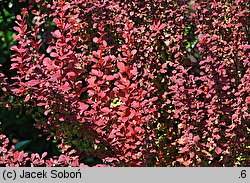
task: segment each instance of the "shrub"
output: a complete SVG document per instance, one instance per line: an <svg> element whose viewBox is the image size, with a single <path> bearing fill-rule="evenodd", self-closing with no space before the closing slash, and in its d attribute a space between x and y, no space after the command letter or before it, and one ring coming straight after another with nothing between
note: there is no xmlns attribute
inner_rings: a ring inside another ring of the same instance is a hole
<svg viewBox="0 0 250 183"><path fill-rule="evenodd" d="M44 158L47 156L47 152L44 152L41 156L37 153L33 153L29 156L27 152L21 151L16 151L14 147L15 146L8 147L9 145L9 140L5 135L1 134L0 137L0 155L1 153L0 160L0 165L3 165L9 167L25 167L29 166L34 167L42 166L51 167L62 167L66 166L73 167L86 167L88 166L82 163L79 163L79 158L76 154L75 156L76 151L74 150L69 151L70 146L62 145L60 145L60 146L65 154L61 154L60 156L56 156L52 158ZM107 167L107 165L99 164L98 164L94 166L97 167Z"/></svg>
<svg viewBox="0 0 250 183"><path fill-rule="evenodd" d="M249 142L246 138L249 134L250 72L249 51L249 2L245 0L231 1L198 1L194 2L178 1L102 1L98 0L88 1L66 1L62 0L44 1L37 0L30 13L26 8L17 17L15 29L19 33L13 37L19 43L12 47L13 54L11 69L16 70L16 76L11 78L11 83L2 85L4 89L24 101L26 105L41 108L46 120L37 119L37 127L43 129L58 139L64 139L66 143L70 143L83 157L90 155L101 159L112 166L243 166L249 164Z"/></svg>

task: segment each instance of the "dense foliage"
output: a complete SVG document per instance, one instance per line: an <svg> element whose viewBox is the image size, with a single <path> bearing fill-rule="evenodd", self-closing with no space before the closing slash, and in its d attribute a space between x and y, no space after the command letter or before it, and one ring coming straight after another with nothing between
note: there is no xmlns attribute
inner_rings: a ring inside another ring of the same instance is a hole
<svg viewBox="0 0 250 183"><path fill-rule="evenodd" d="M102 163L115 166L249 166L249 158L250 80L249 9L250 5L247 0L224 1L226 0L184 1L159 0L129 1L84 0L70 1L61 0L45 1L37 0L29 5L30 11L24 7L21 15L17 15L14 29L18 33L12 37L18 42L10 48L13 52L10 69L16 72L15 76L8 78L1 74L2 82L1 86L6 96L12 95L19 99L21 104L33 110L37 128L42 129L58 140L63 140L63 146L70 146L77 155L76 167L82 159L90 156L100 159Z"/></svg>

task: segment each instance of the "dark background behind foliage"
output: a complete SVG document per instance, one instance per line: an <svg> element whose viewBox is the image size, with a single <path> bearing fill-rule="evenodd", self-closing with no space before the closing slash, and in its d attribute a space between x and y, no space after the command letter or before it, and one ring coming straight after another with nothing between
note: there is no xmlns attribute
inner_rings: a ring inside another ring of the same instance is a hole
<svg viewBox="0 0 250 183"><path fill-rule="evenodd" d="M1 100L0 103L0 134L5 134L9 138L12 145L15 145L16 150L24 150L30 153L38 153L40 154L46 151L49 156L57 155L60 153L57 147L57 143L54 139L46 140L48 135L40 130L36 129L34 125L35 121L34 118L36 113L38 109L29 109L22 107L15 108L15 104L21 101L11 96L5 96L3 99L3 93L0 93ZM0 0L0 63L3 67L1 68L4 74L9 77L13 74L9 71L10 65L11 52L10 47L15 43L12 37L16 32L12 29L15 25L15 19L16 15L20 14L21 8L25 7L32 11L32 8L37 8L35 7L29 7L28 3L19 3L18 0ZM7 109L6 103L8 107Z"/></svg>

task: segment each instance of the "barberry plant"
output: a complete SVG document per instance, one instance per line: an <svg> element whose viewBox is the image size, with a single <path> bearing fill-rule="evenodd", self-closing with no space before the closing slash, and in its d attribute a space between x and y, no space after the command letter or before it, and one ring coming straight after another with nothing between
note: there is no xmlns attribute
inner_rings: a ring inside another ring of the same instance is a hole
<svg viewBox="0 0 250 183"><path fill-rule="evenodd" d="M223 0L187 1L183 0L177 1L166 0L124 1L83 0L73 1L59 0L43 1L37 0L30 5L32 10L23 9L22 14L17 16L15 29L18 33L14 37L18 45L10 47L13 52L11 67L17 74L8 81L2 73L2 90L19 98L28 106L43 109L43 117L37 120L37 127L43 129L57 139L63 139L66 144L70 144L82 157L90 155L100 158L106 164L114 166L249 166L249 155L250 83L249 9L250 5L247 0L227 1Z"/></svg>

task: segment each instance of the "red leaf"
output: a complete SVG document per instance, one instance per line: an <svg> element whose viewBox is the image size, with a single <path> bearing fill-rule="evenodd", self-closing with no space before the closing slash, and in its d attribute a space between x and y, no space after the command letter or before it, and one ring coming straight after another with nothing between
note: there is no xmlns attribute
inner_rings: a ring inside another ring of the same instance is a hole
<svg viewBox="0 0 250 183"><path fill-rule="evenodd" d="M243 48L244 52L245 51L248 49L250 49L250 45L244 45Z"/></svg>
<svg viewBox="0 0 250 183"><path fill-rule="evenodd" d="M87 79L89 89L90 88L94 86L96 86L95 82L96 78L97 77L93 76Z"/></svg>
<svg viewBox="0 0 250 183"><path fill-rule="evenodd" d="M161 24L159 28L158 27L158 31L159 31L165 28L166 26L166 24Z"/></svg>
<svg viewBox="0 0 250 183"><path fill-rule="evenodd" d="M99 58L101 57L101 50L96 50L98 51L93 51L93 55Z"/></svg>
<svg viewBox="0 0 250 183"><path fill-rule="evenodd" d="M21 16L19 15L16 16L17 20L22 20Z"/></svg>
<svg viewBox="0 0 250 183"><path fill-rule="evenodd" d="M45 103L38 103L37 106L45 106L47 104Z"/></svg>
<svg viewBox="0 0 250 183"><path fill-rule="evenodd" d="M131 51L131 54L134 55L137 53L137 49L136 51L135 49Z"/></svg>
<svg viewBox="0 0 250 183"><path fill-rule="evenodd" d="M213 114L213 110L212 109L208 109L207 111L209 114Z"/></svg>
<svg viewBox="0 0 250 183"><path fill-rule="evenodd" d="M44 152L41 157L42 159L47 156L47 152Z"/></svg>
<svg viewBox="0 0 250 183"><path fill-rule="evenodd" d="M19 33L21 33L22 32L20 27L14 26L13 29L17 31Z"/></svg>
<svg viewBox="0 0 250 183"><path fill-rule="evenodd" d="M19 151L16 151L13 155L14 158L17 159L18 159L19 155Z"/></svg>
<svg viewBox="0 0 250 183"><path fill-rule="evenodd" d="M25 98L25 100L26 102L30 100L30 95L27 95Z"/></svg>
<svg viewBox="0 0 250 183"><path fill-rule="evenodd" d="M98 43L99 39L100 38L94 37L93 40L93 42Z"/></svg>
<svg viewBox="0 0 250 183"><path fill-rule="evenodd" d="M101 71L94 69L92 69L90 73L90 74L100 77L102 77L103 73Z"/></svg>
<svg viewBox="0 0 250 183"><path fill-rule="evenodd" d="M46 115L47 116L50 112L50 110L46 110L44 113L44 115Z"/></svg>
<svg viewBox="0 0 250 183"><path fill-rule="evenodd" d="M118 88L122 90L126 88L124 85L119 85L121 84L117 85Z"/></svg>
<svg viewBox="0 0 250 183"><path fill-rule="evenodd" d="M128 117L123 117L121 118L122 122L126 123L124 122L128 121Z"/></svg>
<svg viewBox="0 0 250 183"><path fill-rule="evenodd" d="M60 25L61 24L59 19L58 18L54 18L53 21L54 23L55 21L56 25Z"/></svg>
<svg viewBox="0 0 250 183"><path fill-rule="evenodd" d="M107 45L107 43L104 39L103 41L103 45L106 49Z"/></svg>
<svg viewBox="0 0 250 183"><path fill-rule="evenodd" d="M193 162L190 160L186 160L188 161L184 161L183 164L184 166L188 166Z"/></svg>
<svg viewBox="0 0 250 183"><path fill-rule="evenodd" d="M185 152L189 151L189 148L187 144L186 146L181 149L181 153L185 153Z"/></svg>
<svg viewBox="0 0 250 183"><path fill-rule="evenodd" d="M125 65L123 62L118 62L117 65L118 69L124 72L126 70Z"/></svg>
<svg viewBox="0 0 250 183"><path fill-rule="evenodd" d="M54 82L58 80L59 77L60 79L61 75L60 73L56 73L54 74L53 74L49 80L49 81Z"/></svg>
<svg viewBox="0 0 250 183"><path fill-rule="evenodd" d="M40 81L38 80L31 80L25 83L27 84L27 85L32 87L40 83Z"/></svg>
<svg viewBox="0 0 250 183"><path fill-rule="evenodd" d="M105 107L100 110L105 113L109 113L110 111L111 110L107 107Z"/></svg>
<svg viewBox="0 0 250 183"><path fill-rule="evenodd" d="M110 75L106 77L106 80L111 81L115 79L115 76Z"/></svg>
<svg viewBox="0 0 250 183"><path fill-rule="evenodd" d="M60 55L56 54L58 53L52 52L50 54L51 57L58 57Z"/></svg>
<svg viewBox="0 0 250 183"><path fill-rule="evenodd" d="M68 8L69 10L70 4L71 3L65 3L65 4L62 9L64 11L66 11Z"/></svg>
<svg viewBox="0 0 250 183"><path fill-rule="evenodd" d="M90 106L84 103L80 102L79 103L80 107L79 108L81 111L82 112L86 110L86 109Z"/></svg>
<svg viewBox="0 0 250 183"><path fill-rule="evenodd" d="M249 95L246 99L246 104L250 104L250 98Z"/></svg>
<svg viewBox="0 0 250 183"><path fill-rule="evenodd" d="M156 31L157 30L155 26L153 25L151 25L150 28L151 30Z"/></svg>
<svg viewBox="0 0 250 183"><path fill-rule="evenodd" d="M61 86L58 88L60 89L64 92L68 92L71 88L71 87L68 82L66 82Z"/></svg>
<svg viewBox="0 0 250 183"><path fill-rule="evenodd" d="M105 121L102 119L98 119L100 120L95 121L95 124L99 126L100 127L105 125Z"/></svg>
<svg viewBox="0 0 250 183"><path fill-rule="evenodd" d="M123 105L119 106L119 110L122 111L126 110L128 107L122 104Z"/></svg>
<svg viewBox="0 0 250 183"><path fill-rule="evenodd" d="M60 31L58 30L56 30L53 34L56 38L60 38L62 35Z"/></svg>
<svg viewBox="0 0 250 183"><path fill-rule="evenodd" d="M198 37L199 41L203 40L204 39L204 35L203 34L199 34Z"/></svg>
<svg viewBox="0 0 250 183"><path fill-rule="evenodd" d="M197 142L198 141L200 140L200 137L197 135L193 137L193 141Z"/></svg>
<svg viewBox="0 0 250 183"><path fill-rule="evenodd" d="M216 153L219 154L222 152L222 149L218 147L216 147L215 150Z"/></svg>
<svg viewBox="0 0 250 183"><path fill-rule="evenodd" d="M224 86L223 85L222 90L226 90L230 88L230 86Z"/></svg>
<svg viewBox="0 0 250 183"><path fill-rule="evenodd" d="M130 70L131 75L132 74L133 75L137 75L138 74L136 66L135 68L134 66L132 70Z"/></svg>
<svg viewBox="0 0 250 183"><path fill-rule="evenodd" d="M175 160L181 163L185 162L183 161L185 160L181 157L179 158L178 158Z"/></svg>
<svg viewBox="0 0 250 183"><path fill-rule="evenodd" d="M75 72L71 72L67 73L67 75L70 79L70 77L75 77L76 76Z"/></svg>
<svg viewBox="0 0 250 183"><path fill-rule="evenodd" d="M143 129L141 127L135 127L135 132L139 132Z"/></svg>
<svg viewBox="0 0 250 183"><path fill-rule="evenodd" d="M52 70L56 68L57 67L54 63L54 61L53 61L48 58L44 58L43 63L43 65L47 67L48 70Z"/></svg>

